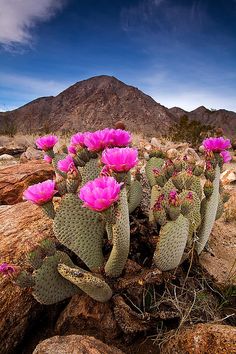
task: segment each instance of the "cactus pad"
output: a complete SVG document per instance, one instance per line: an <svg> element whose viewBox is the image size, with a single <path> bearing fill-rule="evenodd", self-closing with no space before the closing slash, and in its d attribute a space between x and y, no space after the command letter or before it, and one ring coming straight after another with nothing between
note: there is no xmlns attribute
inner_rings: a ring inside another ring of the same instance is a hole
<svg viewBox="0 0 236 354"><path fill-rule="evenodd" d="M112 295L112 291L108 284L102 279L80 268L72 268L64 264L59 264L58 269L59 273L66 279L77 286L92 298L97 301L101 302L105 302L109 300Z"/></svg>
<svg viewBox="0 0 236 354"><path fill-rule="evenodd" d="M128 203L129 209L129 213L132 213L139 205L142 199L142 188L141 184L138 180L134 180L130 185Z"/></svg>
<svg viewBox="0 0 236 354"><path fill-rule="evenodd" d="M153 171L154 168L159 168L159 169L163 166L164 162L165 161L161 158L153 157L151 159L147 161L146 168L146 174L150 185L152 188L155 184L156 186L156 179L154 174Z"/></svg>
<svg viewBox="0 0 236 354"><path fill-rule="evenodd" d="M205 206L205 214L204 214L202 223L200 229L198 233L198 240L196 244L196 249L198 254L200 254L204 248L208 240L214 224L217 212L217 210L219 202L219 192L220 172L220 168L217 164L215 171L215 178L213 182L213 192L209 199L206 199Z"/></svg>
<svg viewBox="0 0 236 354"><path fill-rule="evenodd" d="M189 230L189 220L182 215L180 215L177 220L168 222L163 226L161 228L159 238L154 255L154 262L157 267L163 271L170 270L176 268L180 264L184 251L187 241Z"/></svg>
<svg viewBox="0 0 236 354"><path fill-rule="evenodd" d="M57 269L58 264L62 262L73 267L75 266L68 255L62 252L58 251L52 256L46 257L43 262L42 266L33 273L33 278L35 283L33 289L33 295L37 301L43 304L49 305L63 300L67 298L72 296L80 291L80 289L70 282L62 277L59 273Z"/></svg>
<svg viewBox="0 0 236 354"><path fill-rule="evenodd" d="M60 242L79 256L90 269L98 268L103 265L102 242L103 235L105 232L105 226L99 214L86 208L82 208L82 202L75 194L67 194L62 200L55 217L54 222L54 231L55 235Z"/></svg>
<svg viewBox="0 0 236 354"><path fill-rule="evenodd" d="M117 205L116 214L116 223L112 225L113 235L113 247L111 253L105 266L105 271L108 276L115 277L119 276L122 272L128 256L130 243L130 236L129 215L126 188L123 188L120 193L120 198Z"/></svg>

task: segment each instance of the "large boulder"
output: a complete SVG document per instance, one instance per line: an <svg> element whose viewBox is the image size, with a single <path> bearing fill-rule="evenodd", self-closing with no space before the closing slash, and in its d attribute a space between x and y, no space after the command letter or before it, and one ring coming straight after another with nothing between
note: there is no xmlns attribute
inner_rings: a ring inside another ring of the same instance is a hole
<svg viewBox="0 0 236 354"><path fill-rule="evenodd" d="M162 349L162 354L207 354L231 354L236 353L236 328L231 326L226 325L214 324L199 324L190 328L179 331L178 334L172 336L170 340L169 339L167 343Z"/></svg>
<svg viewBox="0 0 236 354"><path fill-rule="evenodd" d="M0 258L0 263L6 262L20 266L24 264L28 253L37 246L37 243L45 238L52 236L52 229L51 220L44 215L40 208L28 202L24 202L16 205L8 206L9 205L0 206L0 247L1 251ZM34 319L37 314L44 308L36 302L31 294L26 290L12 284L9 278L0 277L0 352L5 354L14 353L14 349L21 341L27 329Z"/></svg>
<svg viewBox="0 0 236 354"><path fill-rule="evenodd" d="M51 338L45 340L39 344L38 344L33 353L34 354L125 354L120 350L113 346L108 346L108 345L93 337L84 335L85 336L79 335L70 335L68 336L55 336Z"/></svg>
<svg viewBox="0 0 236 354"><path fill-rule="evenodd" d="M23 192L29 185L44 181L44 180L52 178L53 174L53 169L51 165L41 161L29 161L31 162L11 166L0 169L0 204L14 204L22 201L22 196Z"/></svg>
<svg viewBox="0 0 236 354"><path fill-rule="evenodd" d="M73 296L69 303L65 309L60 315L57 322L56 327L56 332L61 335L76 333L86 333L89 327L89 333L103 340L109 340L114 338L118 336L119 331L110 302L105 303L101 303L94 300L85 294L80 294Z"/></svg>

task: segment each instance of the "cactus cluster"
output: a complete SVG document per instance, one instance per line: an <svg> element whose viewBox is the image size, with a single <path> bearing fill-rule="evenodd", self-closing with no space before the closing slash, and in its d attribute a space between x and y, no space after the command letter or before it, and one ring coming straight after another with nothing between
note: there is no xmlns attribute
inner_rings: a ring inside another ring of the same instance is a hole
<svg viewBox="0 0 236 354"><path fill-rule="evenodd" d="M137 150L126 146L131 144L130 133L116 129L106 129L92 133L79 133L73 136L68 150L69 154L63 153L54 153L52 141L54 137L50 136L50 145L47 149L47 137L43 137L43 149L50 158L55 170L55 181L47 181L37 185L29 187L24 194L25 198L32 201L41 206L48 216L53 219L53 228L55 236L60 243L78 256L89 270L85 270L75 265L66 253L54 250L51 254L46 254L42 245L29 256L29 262L34 269L32 273L21 272L17 279L18 285L29 286L33 289L32 294L40 303L49 304L60 301L78 292L83 291L96 300L102 302L109 300L112 295L112 291L106 279L120 276L129 254L130 238L129 213L135 210L142 198L142 190L140 182L136 179L131 179L130 169L137 164ZM112 248L108 259L104 260L103 249L103 240L106 233ZM56 192L62 197L59 206L55 211L53 197ZM47 191L43 190L46 182ZM40 198L37 192L44 197Z"/></svg>
<svg viewBox="0 0 236 354"><path fill-rule="evenodd" d="M38 146L45 151L46 161L51 162L55 169L55 180L43 182L28 188L24 194L25 198L41 206L47 215L53 219L53 230L58 242L79 257L86 269L76 266L67 253L57 250L52 241L45 240L29 255L28 260L34 271L29 272L23 271L18 274L16 282L23 287L31 287L33 296L41 303L50 304L60 301L82 291L97 301L104 302L109 300L113 294L111 278L119 277L122 273L130 251L130 231L129 214L135 210L142 200L142 188L138 172L132 179L130 171L138 162L136 149L129 147L131 140L130 133L119 129L105 129L91 133L77 133L71 139L71 145L61 154L54 153L53 148L57 141L55 135L38 139ZM188 251L194 247L197 253L201 253L207 242L215 221L222 213L227 196L220 184L220 172L229 146L223 138L216 138L209 146L209 141L205 141L205 161L201 160L197 154L181 156L173 149L166 154L158 149L150 152L150 157L145 166L146 174L151 190L149 222L158 228L159 235L153 259L154 264L162 271L167 271L175 268L187 257ZM104 236L112 246L110 254L104 257L103 250ZM57 192L61 197L59 206L54 208L53 197Z"/></svg>
<svg viewBox="0 0 236 354"><path fill-rule="evenodd" d="M185 257L185 252L194 247L199 255L204 248L208 240L215 221L218 218L222 215L227 197L220 185L220 174L223 163L225 159L224 152L229 159L228 152L224 150L229 147L229 142L221 138L212 138L212 142L217 146L215 148L208 148L207 144L211 138L206 140L205 153L205 161L201 161L198 155L192 156L185 155L182 159L178 156L178 152L173 150L170 155L163 158L157 157L152 154L146 165L146 172L151 189L151 199L149 217L149 222L158 224L160 228L159 237L154 255L154 262L158 268L164 271L170 270L176 268ZM222 141L216 139L222 139L226 142L224 148L218 146ZM201 182L205 176L205 183L203 187Z"/></svg>

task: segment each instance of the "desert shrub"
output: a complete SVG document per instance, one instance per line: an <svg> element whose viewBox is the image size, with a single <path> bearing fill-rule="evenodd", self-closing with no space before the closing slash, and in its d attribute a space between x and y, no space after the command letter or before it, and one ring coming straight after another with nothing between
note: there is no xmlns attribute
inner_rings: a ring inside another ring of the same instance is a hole
<svg viewBox="0 0 236 354"><path fill-rule="evenodd" d="M214 131L214 127L213 129L210 125L205 125L200 122L201 121L194 120L190 120L187 115L183 115L179 120L173 127L173 132L172 139L175 141L183 141L187 142L192 145L195 146L199 145L202 141L208 134L208 132L210 132Z"/></svg>
<svg viewBox="0 0 236 354"><path fill-rule="evenodd" d="M1 117L0 122L0 134L5 135L9 135L7 136L13 137L17 132L17 128L16 124L13 120L6 117Z"/></svg>

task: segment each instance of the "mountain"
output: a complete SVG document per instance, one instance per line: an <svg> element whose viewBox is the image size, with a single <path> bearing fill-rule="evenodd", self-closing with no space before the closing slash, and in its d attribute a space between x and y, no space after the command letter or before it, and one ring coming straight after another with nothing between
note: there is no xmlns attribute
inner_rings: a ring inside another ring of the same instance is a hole
<svg viewBox="0 0 236 354"><path fill-rule="evenodd" d="M223 129L224 134L230 137L236 137L236 112L230 111L224 109L214 110L210 110L203 106L201 106L194 110L189 112L177 107L170 108L169 111L172 114L177 118L179 118L184 115L188 116L189 119L194 120L200 121L201 123L206 125L210 125L214 127L219 127Z"/></svg>
<svg viewBox="0 0 236 354"><path fill-rule="evenodd" d="M175 117L163 106L156 102L149 96L145 94L137 88L127 85L114 77L106 76L99 76L78 82L56 96L46 97L39 98L19 108L12 111L0 113L0 122L10 121L17 127L17 131L21 131L27 133L39 132L44 133L48 131L69 130L82 131L98 129L106 127L112 127L117 121L122 120L126 125L127 129L134 132L143 132L149 135L157 135L167 133Z"/></svg>

